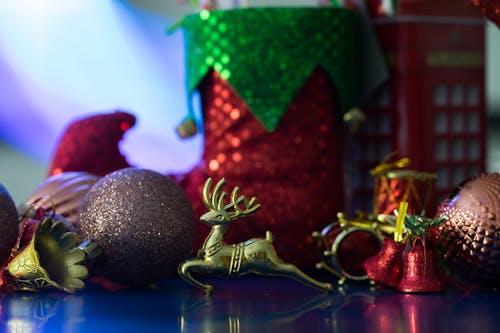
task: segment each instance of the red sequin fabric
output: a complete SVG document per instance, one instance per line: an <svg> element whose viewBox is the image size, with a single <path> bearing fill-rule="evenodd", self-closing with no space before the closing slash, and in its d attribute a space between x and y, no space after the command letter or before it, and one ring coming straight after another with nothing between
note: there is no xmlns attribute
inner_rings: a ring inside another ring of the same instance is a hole
<svg viewBox="0 0 500 333"><path fill-rule="evenodd" d="M201 162L180 181L193 203L197 217L206 212L201 199L202 186L209 176L216 181L225 176L227 193L235 186L240 186L240 193L248 197L256 196L262 206L259 211L231 225L225 238L226 243L238 243L254 237L264 237L267 229L275 236L274 246L279 256L285 261L293 263L306 270L312 270L318 258L311 234L334 220L338 211L342 210L344 196L340 115L338 109L334 86L328 75L322 69L316 69L304 84L287 110L275 131L268 132L230 85L215 72L211 72L200 85L204 118L204 150ZM200 246L209 231L209 227L198 222L196 246Z"/></svg>
<svg viewBox="0 0 500 333"><path fill-rule="evenodd" d="M106 114L99 114L74 121L64 131L59 141L50 164L48 172L49 176L69 171L85 171L94 175L103 176L113 171L130 166L124 156L120 153L118 144L127 130L135 124L135 117L129 113L119 111Z"/></svg>
<svg viewBox="0 0 500 333"><path fill-rule="evenodd" d="M472 4L476 6L480 9L484 16L493 22L499 27L500 27L500 0L470 0Z"/></svg>

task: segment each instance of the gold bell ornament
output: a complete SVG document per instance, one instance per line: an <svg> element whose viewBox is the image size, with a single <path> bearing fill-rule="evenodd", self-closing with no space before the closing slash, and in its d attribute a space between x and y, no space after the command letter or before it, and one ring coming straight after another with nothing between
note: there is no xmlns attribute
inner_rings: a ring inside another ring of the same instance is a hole
<svg viewBox="0 0 500 333"><path fill-rule="evenodd" d="M38 222L30 242L23 248L19 250L19 245L26 221L23 225L17 243L13 249L10 257L2 271L2 288L11 291L39 291L52 288L71 293L85 287L83 280L89 275L87 265L101 253L100 247L92 241L85 241L78 246L76 233L66 231L64 223L60 221L54 222L51 217L46 217L42 222Z"/></svg>

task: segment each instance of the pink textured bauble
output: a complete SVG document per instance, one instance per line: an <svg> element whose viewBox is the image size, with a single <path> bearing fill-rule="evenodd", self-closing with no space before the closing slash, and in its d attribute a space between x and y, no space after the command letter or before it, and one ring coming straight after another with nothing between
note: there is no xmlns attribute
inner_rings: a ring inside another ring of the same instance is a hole
<svg viewBox="0 0 500 333"><path fill-rule="evenodd" d="M442 203L438 213L446 215L446 221L439 226L440 232L438 245L439 253L439 258L442 263L444 271L454 280L466 287L483 289L500 287L500 173L486 173L466 182L454 191L450 198Z"/></svg>

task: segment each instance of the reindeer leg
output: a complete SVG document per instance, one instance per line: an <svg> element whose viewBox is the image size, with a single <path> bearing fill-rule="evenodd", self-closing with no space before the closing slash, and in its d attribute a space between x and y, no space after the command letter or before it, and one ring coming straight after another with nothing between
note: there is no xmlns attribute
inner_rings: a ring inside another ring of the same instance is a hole
<svg viewBox="0 0 500 333"><path fill-rule="evenodd" d="M181 277L187 282L194 286L204 290L206 294L211 294L213 288L211 285L202 283L192 277L191 272L202 266L202 263L197 260L187 260L180 264L178 268L178 272Z"/></svg>
<svg viewBox="0 0 500 333"><path fill-rule="evenodd" d="M333 288L332 284L328 283L324 283L316 280L310 277L304 273L298 268L295 265L286 263L277 263L275 267L275 271L271 274L287 277L295 280L301 283L310 287L318 289L322 291L331 292Z"/></svg>

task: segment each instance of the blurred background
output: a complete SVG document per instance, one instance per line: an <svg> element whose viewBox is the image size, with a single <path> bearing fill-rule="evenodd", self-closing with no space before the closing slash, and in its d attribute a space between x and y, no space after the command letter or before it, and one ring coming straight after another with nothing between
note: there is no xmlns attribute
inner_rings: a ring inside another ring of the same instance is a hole
<svg viewBox="0 0 500 333"><path fill-rule="evenodd" d="M176 0L82 1L32 0L0 1L0 181L10 192L16 203L21 202L46 177L47 165L60 135L69 122L83 116L120 109L133 113L137 118L137 124L127 134L121 144L121 150L131 164L165 173L187 170L201 158L201 135L187 140L180 140L175 132L175 128L187 113L186 91L184 85L184 58L182 34L179 30L167 36L166 29L194 9L188 5L180 5ZM486 32L486 47L487 97L489 122L488 171L500 171L500 141L499 130L500 110L500 29L488 22ZM287 5L315 5L317 0L287 1ZM270 1L253 1L254 5L270 4Z"/></svg>

